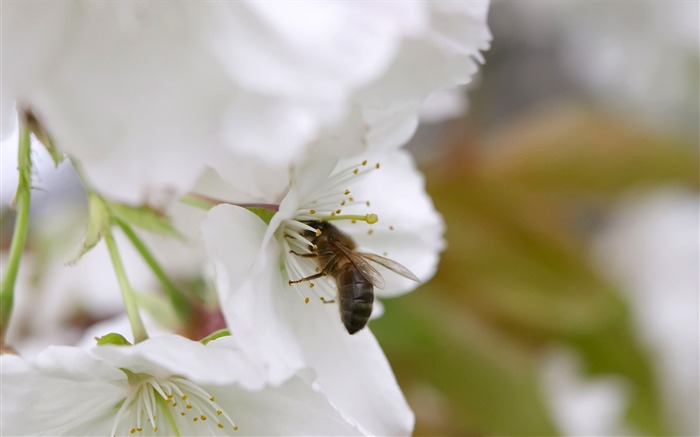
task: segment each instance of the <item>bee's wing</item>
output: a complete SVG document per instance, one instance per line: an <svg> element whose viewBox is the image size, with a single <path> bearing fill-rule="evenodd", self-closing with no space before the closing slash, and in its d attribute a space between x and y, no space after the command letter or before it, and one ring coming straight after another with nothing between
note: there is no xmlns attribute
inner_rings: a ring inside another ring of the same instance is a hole
<svg viewBox="0 0 700 437"><path fill-rule="evenodd" d="M398 274L404 277L412 280L416 282L420 283L420 279L418 277L405 267L397 262L392 260L375 254L369 253L361 253L361 256L366 259L374 262L381 265Z"/></svg>
<svg viewBox="0 0 700 437"><path fill-rule="evenodd" d="M336 242L334 247L337 247L373 286L380 289L384 289L385 283L381 274L365 260L365 254L358 253L351 250L341 243Z"/></svg>

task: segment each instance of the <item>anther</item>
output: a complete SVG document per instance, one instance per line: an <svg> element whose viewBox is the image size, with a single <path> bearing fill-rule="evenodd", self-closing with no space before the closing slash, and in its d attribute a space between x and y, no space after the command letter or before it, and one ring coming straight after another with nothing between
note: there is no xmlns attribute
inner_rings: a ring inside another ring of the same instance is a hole
<svg viewBox="0 0 700 437"><path fill-rule="evenodd" d="M353 200L355 199L351 196L349 196L348 200L351 202L355 201Z"/></svg>
<svg viewBox="0 0 700 437"><path fill-rule="evenodd" d="M192 409L192 405L191 404L187 404L189 405L186 405L187 410L188 409Z"/></svg>
<svg viewBox="0 0 700 437"><path fill-rule="evenodd" d="M233 426L233 430L236 431L238 430L238 426Z"/></svg>
<svg viewBox="0 0 700 437"><path fill-rule="evenodd" d="M370 201L366 201L366 206L370 207Z"/></svg>
<svg viewBox="0 0 700 437"><path fill-rule="evenodd" d="M143 429L140 427L138 427L136 428L137 432L141 432Z"/></svg>
<svg viewBox="0 0 700 437"><path fill-rule="evenodd" d="M389 230L392 231L395 229L394 226L389 226Z"/></svg>
<svg viewBox="0 0 700 437"><path fill-rule="evenodd" d="M337 215L338 214L339 214L343 211L340 209L338 209L335 211Z"/></svg>
<svg viewBox="0 0 700 437"><path fill-rule="evenodd" d="M316 285L312 282L309 283L309 288L312 288Z"/></svg>
<svg viewBox="0 0 700 437"><path fill-rule="evenodd" d="M131 428L130 431L131 434L133 434L137 431L136 430L135 428Z"/></svg>
<svg viewBox="0 0 700 437"><path fill-rule="evenodd" d="M196 422L200 419L198 417L194 417L193 420L193 422Z"/></svg>
<svg viewBox="0 0 700 437"><path fill-rule="evenodd" d="M350 190L348 189L347 188L344 192L345 195L349 195L350 194Z"/></svg>
<svg viewBox="0 0 700 437"><path fill-rule="evenodd" d="M204 421L208 418L204 415L201 415L200 418L203 422Z"/></svg>
<svg viewBox="0 0 700 437"><path fill-rule="evenodd" d="M316 229L315 234L317 237L321 235L322 233L323 232L319 229Z"/></svg>
<svg viewBox="0 0 700 437"><path fill-rule="evenodd" d="M373 234L373 230L371 229L367 231L367 233L368 235L372 235Z"/></svg>
<svg viewBox="0 0 700 437"><path fill-rule="evenodd" d="M179 413L182 415L180 416L184 416L187 414L184 412Z"/></svg>
<svg viewBox="0 0 700 437"><path fill-rule="evenodd" d="M219 424L218 422L217 427L223 429L224 427L224 425L220 423Z"/></svg>
<svg viewBox="0 0 700 437"><path fill-rule="evenodd" d="M362 163L363 166L366 166L368 162L367 160L364 160Z"/></svg>
<svg viewBox="0 0 700 437"><path fill-rule="evenodd" d="M222 411L221 410L217 410L216 413L217 415L221 415L222 413Z"/></svg>
<svg viewBox="0 0 700 437"><path fill-rule="evenodd" d="M359 168L358 170L357 168L353 170L353 172L356 176L358 174L359 170Z"/></svg>
<svg viewBox="0 0 700 437"><path fill-rule="evenodd" d="M378 161L375 166L376 169L379 169L380 168L380 164Z"/></svg>
<svg viewBox="0 0 700 437"><path fill-rule="evenodd" d="M306 297L304 300L305 304L308 304L310 300L309 297ZM216 413L219 414L219 412Z"/></svg>
<svg viewBox="0 0 700 437"><path fill-rule="evenodd" d="M346 201L344 199L340 204L341 206L345 206L346 205Z"/></svg>
<svg viewBox="0 0 700 437"><path fill-rule="evenodd" d="M158 429L157 425L156 427L153 427L153 432L156 432Z"/></svg>
<svg viewBox="0 0 700 437"><path fill-rule="evenodd" d="M208 399L212 402L216 401L215 400L215 399L213 396Z"/></svg>
<svg viewBox="0 0 700 437"><path fill-rule="evenodd" d="M313 215L314 214L317 212L313 209L312 209L308 211L310 212L309 213Z"/></svg>
<svg viewBox="0 0 700 437"><path fill-rule="evenodd" d="M183 400L187 400L187 395L182 395L181 399Z"/></svg>

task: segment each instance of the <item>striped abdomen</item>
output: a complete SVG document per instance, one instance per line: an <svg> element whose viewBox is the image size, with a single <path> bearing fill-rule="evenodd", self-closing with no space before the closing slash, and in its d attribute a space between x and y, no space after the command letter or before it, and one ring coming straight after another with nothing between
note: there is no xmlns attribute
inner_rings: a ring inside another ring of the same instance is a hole
<svg viewBox="0 0 700 437"><path fill-rule="evenodd" d="M372 310L372 306L374 298L374 286L355 268L345 268L336 276L339 304L341 319L348 332L353 334L365 327L369 320Z"/></svg>

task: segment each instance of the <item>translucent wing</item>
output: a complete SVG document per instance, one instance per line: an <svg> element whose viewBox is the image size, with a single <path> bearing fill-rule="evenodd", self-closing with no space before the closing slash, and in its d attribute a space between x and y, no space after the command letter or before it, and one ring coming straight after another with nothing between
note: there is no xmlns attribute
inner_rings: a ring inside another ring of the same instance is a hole
<svg viewBox="0 0 700 437"><path fill-rule="evenodd" d="M381 274L365 260L365 254L354 252L341 243L336 242L335 247L339 249L372 285L377 288L382 289L384 288L385 284L384 280Z"/></svg>
<svg viewBox="0 0 700 437"><path fill-rule="evenodd" d="M394 272L404 277L412 280L416 282L420 282L419 278L415 276L412 272L402 265L392 260L375 254L367 253L361 253L360 255L365 259L369 260L381 265Z"/></svg>

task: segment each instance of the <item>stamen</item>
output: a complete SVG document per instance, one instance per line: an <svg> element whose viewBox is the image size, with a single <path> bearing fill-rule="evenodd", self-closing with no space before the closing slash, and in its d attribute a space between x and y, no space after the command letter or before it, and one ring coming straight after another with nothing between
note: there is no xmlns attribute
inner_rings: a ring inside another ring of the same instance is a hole
<svg viewBox="0 0 700 437"><path fill-rule="evenodd" d="M158 378L142 374L137 374L133 379L130 375L131 390L120 406L116 416L111 435L135 434L142 431L141 421L144 414L153 433L159 430L158 418L162 413L161 409L166 408L165 415L169 417L175 433L179 435L177 423L167 408L171 407L180 414L174 417L186 417L186 410L194 410L195 414L192 421L206 424L211 422L210 433L214 425L220 429L224 425L217 420L207 421L209 416L224 417L232 427L237 428L230 416L215 402L215 398L198 385L184 378L177 376ZM183 409L175 400L175 393L186 405ZM130 421L132 426L126 426Z"/></svg>
<svg viewBox="0 0 700 437"><path fill-rule="evenodd" d="M354 222L359 221L363 221L369 224L375 224L378 220L378 216L375 214L367 214L363 216L361 215L339 215L332 213L330 217L322 217L319 221L346 220L350 220Z"/></svg>

